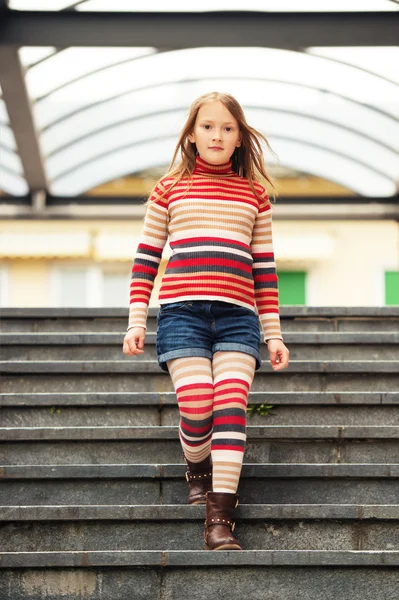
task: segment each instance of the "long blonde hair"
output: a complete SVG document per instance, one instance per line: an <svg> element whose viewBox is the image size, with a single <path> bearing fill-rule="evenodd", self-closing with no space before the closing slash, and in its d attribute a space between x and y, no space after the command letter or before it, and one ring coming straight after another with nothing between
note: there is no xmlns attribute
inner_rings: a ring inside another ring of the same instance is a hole
<svg viewBox="0 0 399 600"><path fill-rule="evenodd" d="M243 109L237 100L231 95L226 93L210 92L199 97L192 103L186 123L182 130L171 162L168 168L168 172L157 182L152 191L151 196L161 180L168 178L174 179L173 183L162 194L157 194L157 199L161 198L181 181L185 176L191 180L196 161L197 148L195 143L189 142L188 135L193 132L199 110L206 102L221 101L236 120L242 137L241 147L236 147L231 159L232 163L232 169L240 176L247 178L252 191L259 200L263 200L255 188L254 184L260 176L267 180L274 190L273 196L274 200L276 196L276 189L272 179L265 170L263 151L260 140L263 140L272 154L277 157L265 136L247 123ZM180 149L181 155L180 163L175 167L173 167Z"/></svg>

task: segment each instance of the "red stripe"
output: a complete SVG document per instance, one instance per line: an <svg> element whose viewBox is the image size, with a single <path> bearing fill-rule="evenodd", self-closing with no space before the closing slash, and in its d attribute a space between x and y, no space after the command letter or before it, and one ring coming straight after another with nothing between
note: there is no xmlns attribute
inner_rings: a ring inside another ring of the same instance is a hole
<svg viewBox="0 0 399 600"><path fill-rule="evenodd" d="M227 424L231 425L235 424L240 425L244 425L245 427L246 422L246 418L244 417L232 416L223 416L219 417L215 417L213 420L213 424L214 426L223 424Z"/></svg>
<svg viewBox="0 0 399 600"><path fill-rule="evenodd" d="M235 446L217 445L213 445L212 443L211 448L211 450L222 450L233 451L244 452L245 448L244 448L240 446Z"/></svg>
<svg viewBox="0 0 399 600"><path fill-rule="evenodd" d="M145 287L149 289L148 290L152 291L153 285L154 284L147 279L136 278L134 281L132 278L130 286L131 287L134 285L140 285L140 289L141 288Z"/></svg>
<svg viewBox="0 0 399 600"><path fill-rule="evenodd" d="M152 275L156 276L158 269L156 268L150 267L146 265L139 264L135 264L135 265L132 271L134 273L148 273Z"/></svg>
<svg viewBox="0 0 399 600"><path fill-rule="evenodd" d="M143 243L139 243L138 246L137 251L139 252L140 249L143 249L153 251L157 253L161 253L162 255L162 248Z"/></svg>
<svg viewBox="0 0 399 600"><path fill-rule="evenodd" d="M196 433L202 433L206 432L210 430L212 426L208 425L200 427L191 426L186 424L187 423L181 423L181 428L183 432Z"/></svg>
<svg viewBox="0 0 399 600"><path fill-rule="evenodd" d="M195 383L178 386L176 392L179 391L179 392L193 389L204 388L208 388L213 390L213 384L211 383L204 383L199 382Z"/></svg>
<svg viewBox="0 0 399 600"><path fill-rule="evenodd" d="M273 274L266 274L264 275L258 275L254 276L254 281L259 282L277 282L278 280L277 275Z"/></svg>
<svg viewBox="0 0 399 600"><path fill-rule="evenodd" d="M267 252L261 253L263 252L256 252L258 253L253 252L252 255L254 260L258 258L270 258L274 259L274 253L272 252Z"/></svg>

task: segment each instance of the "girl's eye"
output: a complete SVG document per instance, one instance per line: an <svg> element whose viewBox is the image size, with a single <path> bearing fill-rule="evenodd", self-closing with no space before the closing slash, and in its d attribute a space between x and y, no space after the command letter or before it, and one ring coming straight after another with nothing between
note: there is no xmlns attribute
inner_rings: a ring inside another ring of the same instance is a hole
<svg viewBox="0 0 399 600"><path fill-rule="evenodd" d="M202 127L204 127L206 129L211 127L210 125L206 124ZM231 131L232 129L231 127L227 127L225 128L227 131Z"/></svg>

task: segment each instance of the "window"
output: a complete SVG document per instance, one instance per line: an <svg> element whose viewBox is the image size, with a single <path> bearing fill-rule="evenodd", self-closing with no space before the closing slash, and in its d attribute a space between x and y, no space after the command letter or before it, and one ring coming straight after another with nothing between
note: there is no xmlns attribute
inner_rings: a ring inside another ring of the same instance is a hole
<svg viewBox="0 0 399 600"><path fill-rule="evenodd" d="M0 266L0 306L9 306L9 287L8 274L8 270L6 266Z"/></svg>
<svg viewBox="0 0 399 600"><path fill-rule="evenodd" d="M57 306L66 307L83 307L87 306L87 300L88 296L87 291L87 268L71 267L69 268L59 268L57 274L58 285L56 286Z"/></svg>
<svg viewBox="0 0 399 600"><path fill-rule="evenodd" d="M306 305L306 272L298 271L278 271L279 285L279 304L281 305L285 304L290 305Z"/></svg>
<svg viewBox="0 0 399 600"><path fill-rule="evenodd" d="M103 267L99 265L76 265L71 264L56 266L54 270L53 285L53 305L64 307L128 307L129 300L130 268L121 269L120 265L107 265Z"/></svg>
<svg viewBox="0 0 399 600"><path fill-rule="evenodd" d="M385 305L399 305L399 271L385 271Z"/></svg>
<svg viewBox="0 0 399 600"><path fill-rule="evenodd" d="M103 306L108 307L124 307L128 306L129 301L130 269L126 269L122 272L103 272Z"/></svg>

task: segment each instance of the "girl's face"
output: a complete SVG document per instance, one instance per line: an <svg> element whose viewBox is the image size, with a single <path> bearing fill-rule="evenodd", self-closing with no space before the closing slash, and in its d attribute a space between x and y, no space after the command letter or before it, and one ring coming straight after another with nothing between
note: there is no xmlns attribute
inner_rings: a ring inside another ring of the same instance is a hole
<svg viewBox="0 0 399 600"><path fill-rule="evenodd" d="M198 152L201 158L211 164L217 165L225 163L229 161L236 147L240 146L242 140L237 121L221 101L213 101L205 104L200 108L197 114L194 130L188 137L190 142L195 142L197 147Z"/></svg>

